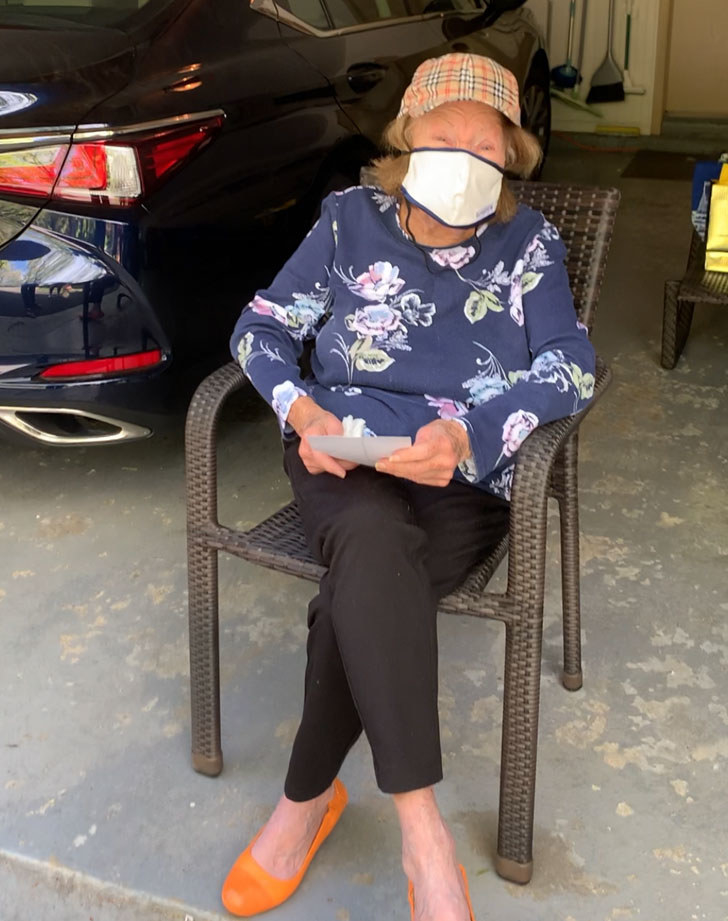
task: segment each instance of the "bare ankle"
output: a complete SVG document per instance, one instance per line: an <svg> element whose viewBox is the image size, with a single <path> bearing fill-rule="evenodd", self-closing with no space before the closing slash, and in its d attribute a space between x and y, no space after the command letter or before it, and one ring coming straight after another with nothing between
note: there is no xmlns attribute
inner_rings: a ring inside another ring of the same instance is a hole
<svg viewBox="0 0 728 921"><path fill-rule="evenodd" d="M433 834L423 829L421 833L403 838L402 851L402 863L405 874L410 878L416 877L422 874L426 874L436 865L446 866L454 865L456 852L454 840L446 826Z"/></svg>
<svg viewBox="0 0 728 921"><path fill-rule="evenodd" d="M282 797L282 801L295 807L314 808L323 804L328 804L334 793L334 784L332 783L329 787L320 794L310 799L304 800L292 800L284 793Z"/></svg>
<svg viewBox="0 0 728 921"><path fill-rule="evenodd" d="M411 878L427 872L434 862L444 866L455 864L455 847L454 840L438 808L432 787L394 796L395 805L398 811L402 834L402 857L404 872Z"/></svg>
<svg viewBox="0 0 728 921"><path fill-rule="evenodd" d="M298 869L319 827L333 794L333 786L313 799L300 802L292 800L283 794L273 812L252 847L252 856L271 875L283 879L293 876Z"/></svg>

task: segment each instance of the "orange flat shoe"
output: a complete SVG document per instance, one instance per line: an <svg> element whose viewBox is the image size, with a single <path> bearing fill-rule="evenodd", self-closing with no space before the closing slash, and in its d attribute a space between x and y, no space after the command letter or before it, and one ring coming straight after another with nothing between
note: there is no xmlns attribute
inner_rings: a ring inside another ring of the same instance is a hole
<svg viewBox="0 0 728 921"><path fill-rule="evenodd" d="M458 865L463 878L465 890L465 895L470 915L470 921L474 921L474 916L470 898L467 878L465 869L462 865ZM409 881L408 890L408 898L411 910L411 919L414 921L415 906L414 901L414 887L411 881Z"/></svg>
<svg viewBox="0 0 728 921"><path fill-rule="evenodd" d="M250 917L271 909L279 905L289 898L299 886L313 857L338 821L348 800L347 791L339 780L335 778L333 796L329 802L327 810L298 873L290 879L279 879L268 874L252 857L252 848L261 832L257 833L244 852L237 858L226 879L222 889L221 898L226 909L233 914L242 917Z"/></svg>

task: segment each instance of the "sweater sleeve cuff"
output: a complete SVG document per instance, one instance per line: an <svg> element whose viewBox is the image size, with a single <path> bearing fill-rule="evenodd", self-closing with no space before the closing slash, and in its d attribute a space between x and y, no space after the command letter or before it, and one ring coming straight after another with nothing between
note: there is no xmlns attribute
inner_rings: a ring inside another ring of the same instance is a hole
<svg viewBox="0 0 728 921"><path fill-rule="evenodd" d="M271 405L277 417L282 434L289 437L294 434L293 428L288 424L287 420L292 404L300 397L309 395L308 391L299 386L289 379L273 387L272 394Z"/></svg>
<svg viewBox="0 0 728 921"><path fill-rule="evenodd" d="M456 422L466 431L471 449L471 454L458 464L458 469L468 482L474 483L481 479L478 473L473 447L472 428L464 418L454 417L450 420Z"/></svg>

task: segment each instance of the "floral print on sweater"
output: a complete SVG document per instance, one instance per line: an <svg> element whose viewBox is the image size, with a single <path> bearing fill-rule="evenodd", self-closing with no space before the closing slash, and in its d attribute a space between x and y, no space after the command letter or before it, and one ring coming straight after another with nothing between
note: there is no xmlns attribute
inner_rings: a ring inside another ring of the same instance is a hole
<svg viewBox="0 0 728 921"><path fill-rule="evenodd" d="M577 321L564 264L565 250L557 230L538 213L522 205L509 223L491 225L457 247L419 247L400 227L394 199L366 186L327 196L318 222L268 288L258 292L242 313L231 338L231 350L250 380L276 412L284 435L291 435L286 422L290 407L300 395L308 395L341 419L347 414L365 420L367 434L415 436L419 428L436 418L457 420L468 432L472 454L455 475L506 499L510 497L514 460L521 444L535 427L584 408L594 390L594 354L583 325ZM313 340L312 375L303 380L298 363L305 342Z"/></svg>

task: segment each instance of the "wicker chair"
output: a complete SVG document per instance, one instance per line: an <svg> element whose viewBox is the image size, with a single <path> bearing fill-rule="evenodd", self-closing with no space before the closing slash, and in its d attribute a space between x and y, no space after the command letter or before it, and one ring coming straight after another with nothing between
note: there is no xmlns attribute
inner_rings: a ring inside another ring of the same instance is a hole
<svg viewBox="0 0 728 921"><path fill-rule="evenodd" d="M519 449L512 495L509 536L472 572L461 587L441 602L441 612L502 620L506 630L500 805L496 870L502 876L515 882L528 883L532 873L532 841L539 702L548 496L556 497L560 505L564 642L563 684L572 691L581 687L578 500L577 493L577 431L586 411L537 428ZM202 382L189 407L186 438L187 462L188 553L192 731L192 759L195 770L213 776L221 771L217 552L224 551L260 565L316 581L324 570L309 556L295 504L291 503L245 533L220 525L217 514L216 426L225 398L246 384L240 368L231 362ZM618 191L523 182L513 184L518 199L543 212L560 230L568 250L568 267L578 315L590 329L593 322L619 196ZM484 588L508 552L508 583L505 593L488 593ZM594 403L608 386L610 371L598 362Z"/></svg>
<svg viewBox="0 0 728 921"><path fill-rule="evenodd" d="M705 270L705 242L693 231L687 265L684 277L678 281L669 281L665 282L662 339L661 364L665 369L674 369L685 345L690 330L695 304L700 303L728 306L728 273L723 273Z"/></svg>

